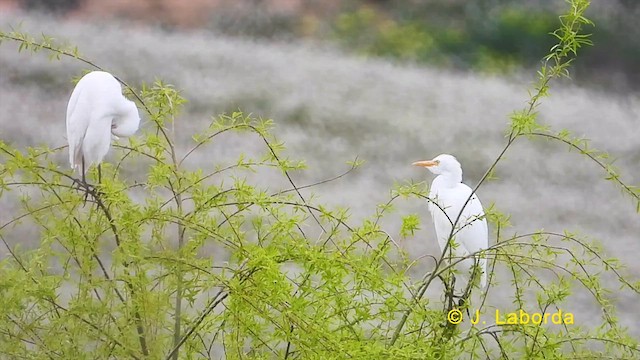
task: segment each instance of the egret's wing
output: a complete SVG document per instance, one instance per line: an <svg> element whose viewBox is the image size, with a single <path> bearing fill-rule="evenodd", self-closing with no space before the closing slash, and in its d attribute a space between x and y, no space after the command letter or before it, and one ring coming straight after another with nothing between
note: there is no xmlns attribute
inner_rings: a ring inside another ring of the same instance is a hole
<svg viewBox="0 0 640 360"><path fill-rule="evenodd" d="M481 203L477 195L473 194L469 202L462 212L461 220L459 226L464 228L460 231L462 236L464 234L460 240L461 244L471 253L477 252L482 249L486 249L488 245L488 229L483 208Z"/></svg>
<svg viewBox="0 0 640 360"><path fill-rule="evenodd" d="M481 203L477 195L473 194L466 207L463 209L460 223L461 229L459 233L455 239L471 254L475 253L488 248L488 229L483 208ZM486 258L479 258L479 266L482 273L480 279L480 286L485 287L487 277L486 268ZM472 193L470 187L468 194Z"/></svg>
<svg viewBox="0 0 640 360"><path fill-rule="evenodd" d="M450 209L446 207L444 199L439 196L437 189L432 186L432 188L429 194L428 207L431 214L440 250L443 251L445 247L450 234L452 227L451 225L455 218L451 218ZM435 201L438 205L434 204Z"/></svg>
<svg viewBox="0 0 640 360"><path fill-rule="evenodd" d="M83 91L84 87L82 81L80 81L73 90L67 108L66 127L67 125L67 138L69 146L69 161L72 168L75 169L82 165L82 144L89 124L90 118L89 109L83 101Z"/></svg>

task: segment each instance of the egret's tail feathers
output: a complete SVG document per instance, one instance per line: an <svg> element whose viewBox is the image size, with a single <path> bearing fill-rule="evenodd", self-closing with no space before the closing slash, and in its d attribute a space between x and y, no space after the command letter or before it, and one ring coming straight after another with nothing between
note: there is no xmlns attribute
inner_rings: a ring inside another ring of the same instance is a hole
<svg viewBox="0 0 640 360"><path fill-rule="evenodd" d="M75 171L82 172L83 170L83 155L81 151L77 150L74 149L74 150L70 152L69 160L71 169Z"/></svg>

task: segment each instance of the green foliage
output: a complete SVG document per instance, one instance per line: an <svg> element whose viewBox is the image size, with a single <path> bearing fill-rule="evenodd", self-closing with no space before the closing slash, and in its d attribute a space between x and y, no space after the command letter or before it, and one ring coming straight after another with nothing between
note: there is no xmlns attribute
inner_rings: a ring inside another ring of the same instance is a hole
<svg viewBox="0 0 640 360"><path fill-rule="evenodd" d="M550 35L558 26L558 19L554 12L561 1L526 1L512 0L490 1L452 1L430 0L415 1L393 0L377 2L363 0L348 2L347 9L336 17L331 26L334 37L347 48L372 56L380 56L447 67L459 68L492 73L509 73L523 67L528 68L536 66L542 53L554 45L554 38ZM638 75L635 69L640 57L640 43L636 18L640 9L635 1L600 5L608 11L591 11L591 17L600 25L590 30L597 46L586 50L574 70L580 80L617 90L636 87ZM610 76L612 71L624 73L626 80Z"/></svg>
<svg viewBox="0 0 640 360"><path fill-rule="evenodd" d="M365 54L379 56L386 56L412 60L425 59L436 54L435 39L426 31L417 24L412 23L406 24L400 24L393 20L386 18L379 12L370 7L362 7L354 12L341 14L337 19L335 24L334 35L336 39Z"/></svg>
<svg viewBox="0 0 640 360"><path fill-rule="evenodd" d="M420 219L418 214L411 214L402 218L402 226L399 234L403 237L413 236L416 230L419 230Z"/></svg>
<svg viewBox="0 0 640 360"><path fill-rule="evenodd" d="M519 66L530 65L539 58L539 54L553 45L553 38L548 35L557 25L557 17L552 13L543 9L531 9L514 6L506 6L493 9L490 15L471 13L467 10L459 9L457 15L450 13L445 14L452 20L444 24L440 18L445 10L437 7L456 6L427 3L422 5L398 5L399 10L390 5L390 9L378 8L367 5L362 5L354 10L340 14L333 25L334 37L348 47L368 55L382 56L425 63L468 68L489 72L502 72L512 70ZM407 6L411 11L399 11Z"/></svg>
<svg viewBox="0 0 640 360"><path fill-rule="evenodd" d="M100 358L168 359L173 358L397 359L524 358L531 359L597 357L635 358L640 354L639 344L620 327L603 277L614 278L623 288L640 296L640 286L626 279L616 259L603 258L597 244L573 233L540 232L505 236L509 218L492 206L486 212L497 233L488 251L490 286L486 289L471 288L474 295L461 309L478 309L484 317L493 312L486 295L495 290L497 270L506 269L514 310L547 313L562 309L575 291L587 291L602 310L602 318L592 328L582 323L548 326L532 324L465 324L454 326L446 321L447 312L454 308L450 291L429 299L424 296L436 279L449 279L456 260L432 256L435 266L421 279L412 278L413 263L392 238L397 235L409 241L421 224L418 214L401 214L402 224L398 235L384 230L383 218L390 217L395 203L409 199L428 199L423 184L407 183L394 187L387 202L377 207L371 217L353 225L347 209L324 206L304 197L290 174L304 169L304 162L286 157L285 146L270 134L274 123L238 112L214 117L208 127L193 135L191 148L181 155L174 144L173 131L185 100L172 85L157 81L138 90L126 84L126 92L135 97L153 125L116 147L118 162L102 165L102 182L88 189L88 202L73 175L53 160L63 149L35 148L17 149L0 140L0 196L16 200L18 209L0 228L0 238L9 255L0 262L0 354L4 358L90 359ZM581 34L587 1L575 0L556 34L558 44L547 58L526 108L513 114L505 146L478 186L482 184L516 140L540 137L565 143L604 168L606 176L638 203L638 189L624 184L604 153L594 151L582 140L538 124L535 109L549 89L550 80L566 74L573 55L589 40ZM209 162L196 170L188 166L189 157L231 133L264 145L261 155L240 155L231 163ZM75 51L58 47L45 37L42 43L16 31L0 34L0 39L18 42L23 50L48 49L57 57L70 56L92 65ZM277 168L282 180L278 191L254 184L255 176ZM35 230L35 243L21 248L18 235L22 223ZM357 158L349 171L324 182L342 178L361 163ZM125 169L140 168L140 173L124 176ZM97 179L93 169L89 179Z"/></svg>

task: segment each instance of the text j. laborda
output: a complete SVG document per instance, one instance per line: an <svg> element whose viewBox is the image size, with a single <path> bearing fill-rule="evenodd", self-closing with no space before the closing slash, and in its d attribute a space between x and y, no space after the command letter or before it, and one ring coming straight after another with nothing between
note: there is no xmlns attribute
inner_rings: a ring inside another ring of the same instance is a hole
<svg viewBox="0 0 640 360"><path fill-rule="evenodd" d="M513 312L503 313L496 309L494 319L496 325L517 325L532 324L536 325L545 324L553 324L558 325L565 324L569 325L574 323L574 317L573 313L560 310L549 313L543 313L537 312L533 313L529 313L523 310ZM457 309L452 309L447 315L447 320L453 324L457 324L463 321L463 312ZM485 324L488 322L484 318L491 315L485 314L480 314L480 310L476 310L470 317L470 323L475 325L478 324Z"/></svg>

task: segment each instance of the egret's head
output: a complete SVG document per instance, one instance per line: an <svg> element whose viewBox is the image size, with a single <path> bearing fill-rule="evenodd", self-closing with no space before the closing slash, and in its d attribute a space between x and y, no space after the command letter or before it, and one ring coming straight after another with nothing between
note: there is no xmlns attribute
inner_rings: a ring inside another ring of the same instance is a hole
<svg viewBox="0 0 640 360"><path fill-rule="evenodd" d="M111 130L112 134L118 137L127 137L133 135L137 131L140 122L140 118L138 110L134 102L128 100L124 100L122 112L120 113L121 115L114 118L112 122L112 126Z"/></svg>
<svg viewBox="0 0 640 360"><path fill-rule="evenodd" d="M460 175L461 177L462 172L461 165L454 156L446 154L442 154L431 160L415 162L411 165L424 167L433 173L437 175L444 174Z"/></svg>

